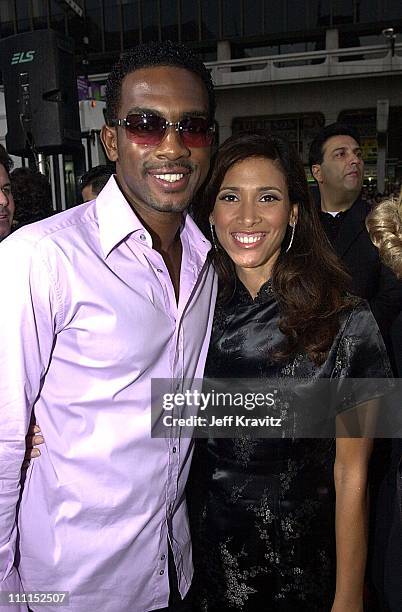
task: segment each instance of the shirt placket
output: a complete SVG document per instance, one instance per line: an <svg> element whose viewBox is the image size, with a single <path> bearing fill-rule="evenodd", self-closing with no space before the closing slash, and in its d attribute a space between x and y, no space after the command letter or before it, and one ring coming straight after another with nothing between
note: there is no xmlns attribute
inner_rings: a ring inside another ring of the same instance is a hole
<svg viewBox="0 0 402 612"><path fill-rule="evenodd" d="M168 524L170 524L170 519L172 515L177 496L180 462L180 428L175 426L172 430L172 437L168 438L169 458L167 488L167 512ZM176 328L172 369L173 393L179 393L183 391L183 333L183 329L179 319L176 322ZM175 406L174 417L182 417L181 409Z"/></svg>
<svg viewBox="0 0 402 612"><path fill-rule="evenodd" d="M183 385L184 342L183 330L174 291L168 271L162 257L153 250L150 255L150 261L162 289L165 303L166 311L174 321L175 329L170 350L170 371L166 373L166 377L171 379L171 392L181 392ZM165 513L168 533L163 527L161 533L157 571L157 576L164 579L167 571L167 538L173 550L174 546L171 525L173 513L177 498L180 469L180 428L172 426L171 437L167 438L166 500ZM176 408L172 416L180 416Z"/></svg>

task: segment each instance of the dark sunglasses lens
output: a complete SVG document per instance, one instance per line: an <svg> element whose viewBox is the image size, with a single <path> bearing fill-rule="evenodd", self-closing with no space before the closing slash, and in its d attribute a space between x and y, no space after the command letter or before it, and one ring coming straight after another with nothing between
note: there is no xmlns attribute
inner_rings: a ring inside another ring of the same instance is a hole
<svg viewBox="0 0 402 612"><path fill-rule="evenodd" d="M210 123L207 119L196 117L189 117L183 119L180 123L180 130L182 137L184 143L190 147L203 147L212 145L214 133Z"/></svg>
<svg viewBox="0 0 402 612"><path fill-rule="evenodd" d="M145 116L140 114L129 114L126 119L126 128L129 139L137 144L154 145L160 143L163 138L165 131L165 120L161 117L149 114Z"/></svg>

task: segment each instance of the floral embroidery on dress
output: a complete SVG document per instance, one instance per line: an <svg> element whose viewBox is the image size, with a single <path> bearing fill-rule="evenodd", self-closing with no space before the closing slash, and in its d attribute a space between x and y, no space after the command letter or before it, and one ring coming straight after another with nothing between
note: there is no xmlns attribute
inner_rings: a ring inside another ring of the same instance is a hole
<svg viewBox="0 0 402 612"><path fill-rule="evenodd" d="M230 605L239 609L242 609L250 594L255 593L255 589L247 585L246 581L251 571L241 571L239 565L239 559L243 556L247 556L245 552L242 551L236 555L230 553L227 546L228 541L225 542L220 544L219 549L222 560L224 575L224 580L226 587L226 596L227 600Z"/></svg>
<svg viewBox="0 0 402 612"><path fill-rule="evenodd" d="M241 464L245 466L248 464L253 453L258 445L258 440L252 438L243 434L243 435L233 439L233 449L236 456L237 461Z"/></svg>

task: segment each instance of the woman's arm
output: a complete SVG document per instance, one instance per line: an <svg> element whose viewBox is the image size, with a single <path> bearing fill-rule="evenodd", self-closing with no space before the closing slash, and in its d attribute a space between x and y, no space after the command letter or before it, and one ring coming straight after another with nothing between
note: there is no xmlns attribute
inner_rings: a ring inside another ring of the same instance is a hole
<svg viewBox="0 0 402 612"><path fill-rule="evenodd" d="M363 589L367 550L367 516L368 512L367 493L367 469L372 447L372 440L365 438L338 438L336 442L336 456L334 470L334 475L336 495L336 518L335 522L336 536L337 560L336 592L332 612L363 612Z"/></svg>

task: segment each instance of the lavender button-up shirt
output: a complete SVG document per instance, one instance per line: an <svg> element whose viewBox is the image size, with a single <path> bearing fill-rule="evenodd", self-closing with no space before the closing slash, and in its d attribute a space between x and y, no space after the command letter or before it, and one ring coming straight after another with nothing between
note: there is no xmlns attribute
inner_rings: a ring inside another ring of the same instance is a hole
<svg viewBox="0 0 402 612"><path fill-rule="evenodd" d="M202 376L208 347L216 290L213 272L205 261L210 245L187 215L180 234L183 250L180 278L180 296L177 304L168 270L160 254L152 248L152 239L125 199L112 177L97 199L16 232L0 245L0 582L2 590L69 591L71 612L98 610L104 612L144 612L168 605L168 539L173 551L181 594L185 595L192 578L191 547L184 491L192 452L190 439L151 439L150 395L152 378L191 379ZM29 466L16 522L21 467L32 406L45 439L41 457ZM47 605L47 611L63 610L59 606ZM19 546L15 545L18 525ZM44 609L31 604L33 611ZM18 547L21 560L15 560Z"/></svg>

